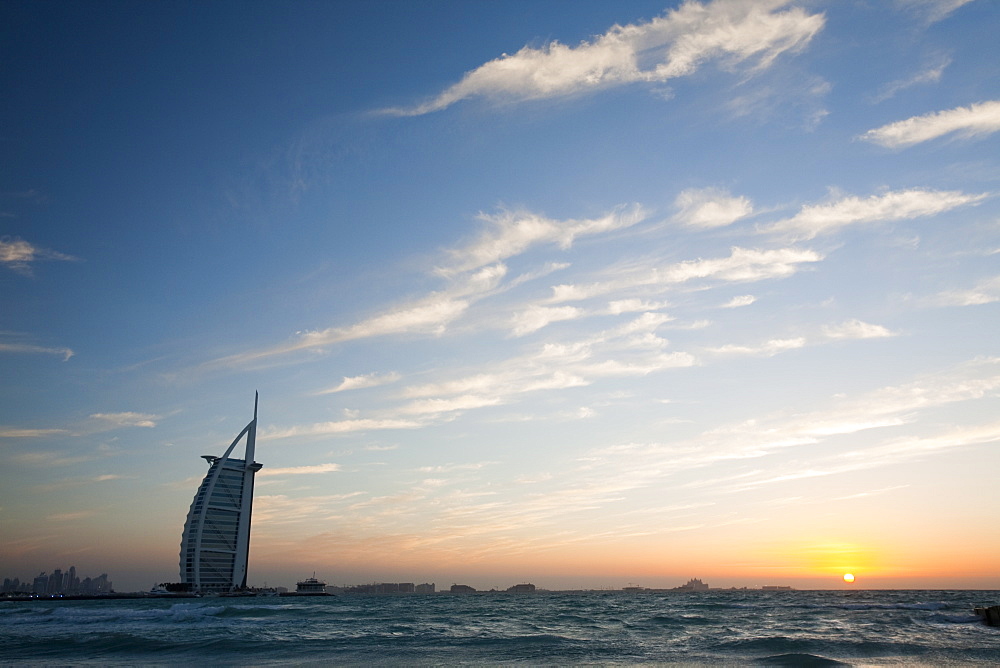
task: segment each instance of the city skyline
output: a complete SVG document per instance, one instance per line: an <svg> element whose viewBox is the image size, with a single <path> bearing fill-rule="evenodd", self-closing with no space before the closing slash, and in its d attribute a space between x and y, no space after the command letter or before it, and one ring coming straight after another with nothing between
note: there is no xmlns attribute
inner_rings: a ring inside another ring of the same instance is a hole
<svg viewBox="0 0 1000 668"><path fill-rule="evenodd" d="M1000 317L1000 173L999 4L985 0L744 0L275 3L61 3L14 1L0 5L0 81L9 98L0 119L0 572L27 573L37 563L74 563L81 572L109 572L123 592L177 579L178 540L205 469L197 457L224 451L246 420L249 395L259 389L260 407L248 585L286 584L318 571L328 582L463 582L482 590L527 581L546 588L670 587L696 576L718 587L788 585L798 588L999 588L997 514L983 498L1000 464Z"/></svg>

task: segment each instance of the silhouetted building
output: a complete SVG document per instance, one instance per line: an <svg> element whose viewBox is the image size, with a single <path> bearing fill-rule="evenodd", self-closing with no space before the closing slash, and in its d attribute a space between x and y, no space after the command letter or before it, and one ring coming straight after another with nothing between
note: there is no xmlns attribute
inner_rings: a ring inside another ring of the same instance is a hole
<svg viewBox="0 0 1000 668"><path fill-rule="evenodd" d="M226 591L246 587L248 562L254 474L263 467L254 461L255 440L257 420L257 400L255 396L254 416L250 423L243 429L222 456L204 455L210 467L195 496L187 517L182 535L180 557L180 575L182 583L190 584L194 591ZM247 439L244 459L238 459L229 457L244 435Z"/></svg>
<svg viewBox="0 0 1000 668"><path fill-rule="evenodd" d="M525 584L517 584L512 586L507 589L508 592L521 593L530 593L535 592L536 588L534 584L527 583Z"/></svg>
<svg viewBox="0 0 1000 668"><path fill-rule="evenodd" d="M706 591L709 589L709 585L696 578L694 578L689 580L686 584L675 588L678 591Z"/></svg>
<svg viewBox="0 0 1000 668"><path fill-rule="evenodd" d="M423 583L415 586L415 593L419 593L423 594L428 593L435 593L436 590L435 583Z"/></svg>
<svg viewBox="0 0 1000 668"><path fill-rule="evenodd" d="M475 593L477 590L470 586L461 584L453 584L450 588L450 593Z"/></svg>
<svg viewBox="0 0 1000 668"><path fill-rule="evenodd" d="M47 593L52 594L56 594L63 591L63 575L61 569L55 569L48 579L47 588Z"/></svg>

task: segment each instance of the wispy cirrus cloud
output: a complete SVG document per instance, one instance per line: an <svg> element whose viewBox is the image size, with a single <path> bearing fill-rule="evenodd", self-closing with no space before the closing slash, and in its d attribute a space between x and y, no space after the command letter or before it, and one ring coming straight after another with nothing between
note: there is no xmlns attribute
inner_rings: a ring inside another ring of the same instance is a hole
<svg viewBox="0 0 1000 668"><path fill-rule="evenodd" d="M898 385L884 387L852 398L838 397L824 410L788 415L765 416L742 422L718 427L702 433L692 440L668 443L631 443L594 448L580 463L603 474L610 482L616 479L632 480L640 487L656 483L683 471L689 480L683 486L727 494L766 485L884 467L939 454L953 448L989 443L1000 439L1000 425L993 423L943 428L935 421L934 434L923 430L919 437L899 432L919 422L922 415L948 405L978 401L1000 391L1000 358L978 359ZM776 468L749 463L795 447L810 450ZM691 483L691 469L708 469L721 462L746 462L744 468L721 476L701 475ZM853 447L822 451L814 448L823 443L839 443ZM854 447L855 436L866 433L874 444Z"/></svg>
<svg viewBox="0 0 1000 668"><path fill-rule="evenodd" d="M941 292L928 299L931 304L937 306L973 306L994 303L1000 301L1000 276L994 276L981 281L973 287L964 289L954 289Z"/></svg>
<svg viewBox="0 0 1000 668"><path fill-rule="evenodd" d="M502 478L482 476L493 462L472 461L423 466L417 472L433 475L381 496L355 494L295 499L285 496L268 497L261 504L267 517L322 517L349 527L356 538L347 542L336 528L312 540L371 555L371 544L389 545L401 555L461 553L464 561L500 554L507 556L594 540L595 536L649 535L723 525L736 521L728 512L709 512L718 497L765 487L780 488L800 481L894 466L1000 440L1000 425L993 423L956 427L940 426L937 408L982 399L1000 389L999 360L978 360L909 382L850 397L834 397L819 411L790 414L785 412L713 428L685 440L665 442L628 442L590 448L555 477L542 471L504 483ZM664 489L682 490L676 502L629 511L624 503L634 494L650 488ZM936 416L933 428L921 428L920 419L931 412ZM841 487L832 486L829 498L850 498ZM797 456L780 460L768 457L795 449ZM491 489L474 488L477 480L491 479ZM287 524L269 524L271 532L289 531ZM419 533L411 531L416 518L426 518ZM593 520L613 517L613 526ZM546 481L544 487L524 484L536 480ZM783 500L762 503L767 509ZM588 522L574 521L585 512ZM510 528L516 526L520 532L512 537Z"/></svg>
<svg viewBox="0 0 1000 668"><path fill-rule="evenodd" d="M742 295L733 297L730 301L722 305L723 308L737 308L751 305L756 302L756 297L752 295Z"/></svg>
<svg viewBox="0 0 1000 668"><path fill-rule="evenodd" d="M867 197L846 196L824 204L806 205L793 217L778 221L763 228L764 232L786 236L798 240L815 238L820 235L833 233L847 226L902 220L931 216L962 206L975 205L987 198L989 194L968 194L958 191L940 191L915 188L915 189L892 191Z"/></svg>
<svg viewBox="0 0 1000 668"><path fill-rule="evenodd" d="M852 319L839 324L823 326L815 335L771 339L761 343L751 345L729 344L705 349L708 353L725 356L747 356L770 357L792 350L803 348L809 345L820 345L837 340L857 340L894 337L898 335L884 326L867 323L857 319Z"/></svg>
<svg viewBox="0 0 1000 668"><path fill-rule="evenodd" d="M674 220L689 227L702 228L712 228L726 226L752 214L753 208L751 201L745 196L734 197L724 190L716 188L706 188L702 189L688 189L681 192L674 201L677 212L674 216Z"/></svg>
<svg viewBox="0 0 1000 668"><path fill-rule="evenodd" d="M63 453L44 451L34 451L30 452L24 452L13 456L12 458L16 463L32 466L37 466L54 467L74 465L95 459L94 455L68 455Z"/></svg>
<svg viewBox="0 0 1000 668"><path fill-rule="evenodd" d="M55 251L36 246L19 238L7 237L0 237L0 265L5 266L15 272L27 276L32 276L32 263L43 260L49 260L72 261L78 259L72 256Z"/></svg>
<svg viewBox="0 0 1000 668"><path fill-rule="evenodd" d="M42 492L50 492L62 489L84 486L96 483L103 483L127 478L132 476L124 476L117 474L101 474L96 476L83 478L79 477L68 478L35 486L35 489Z"/></svg>
<svg viewBox="0 0 1000 668"><path fill-rule="evenodd" d="M904 9L916 15L928 23L933 23L945 19L953 12L959 8L973 1L974 0L896 0L897 5Z"/></svg>
<svg viewBox="0 0 1000 668"><path fill-rule="evenodd" d="M152 428L156 426L156 421L163 417L158 415L126 411L127 412L105 413L94 413L89 418L100 421L111 427L128 427L132 426L137 427Z"/></svg>
<svg viewBox="0 0 1000 668"><path fill-rule="evenodd" d="M728 257L692 260L664 266L644 266L615 272L619 277L605 281L586 284L565 284L554 286L550 301L554 303L583 300L607 294L623 292L637 288L648 290L664 290L696 280L708 280L723 283L742 283L790 276L800 270L801 265L818 262L824 258L821 254L810 249L787 248L763 250L733 247Z"/></svg>
<svg viewBox="0 0 1000 668"><path fill-rule="evenodd" d="M44 354L59 355L63 357L63 361L67 361L76 354L72 349L63 347L51 347L19 343L6 343L0 342L0 353L35 354Z"/></svg>
<svg viewBox="0 0 1000 668"><path fill-rule="evenodd" d="M379 419L360 418L338 421L333 421L288 427L275 427L260 431L258 437L263 440L296 437L310 437L361 432L420 428L424 423L410 419Z"/></svg>
<svg viewBox="0 0 1000 668"><path fill-rule="evenodd" d="M527 212L503 212L494 216L481 216L489 227L474 242L446 251L448 261L433 269L433 273L449 281L448 287L387 309L349 325L301 332L288 342L259 350L232 355L206 363L206 367L231 367L265 363L268 359L300 351L316 351L341 342L392 335L411 334L435 336L443 334L452 323L463 316L473 304L495 293L504 283L509 268L501 261L540 245L553 244L567 250L579 237L609 233L635 225L646 218L646 212L639 206L621 207L599 218L556 220ZM565 264L548 263L541 270L519 276L506 282L506 287L533 280L563 268ZM363 381L350 381L344 389ZM330 391L342 391L335 387Z"/></svg>
<svg viewBox="0 0 1000 668"><path fill-rule="evenodd" d="M7 427L0 426L0 438L43 438L49 436L69 433L68 430L62 429L27 428Z"/></svg>
<svg viewBox="0 0 1000 668"><path fill-rule="evenodd" d="M896 336L897 335L884 326L867 323L857 319L852 319L838 325L831 325L823 327L823 332L825 336L831 339L859 339L884 338Z"/></svg>
<svg viewBox="0 0 1000 668"><path fill-rule="evenodd" d="M901 148L928 141L950 134L966 138L981 137L1000 131L1000 101L992 100L909 118L882 126L865 132L858 138L889 148Z"/></svg>
<svg viewBox="0 0 1000 668"><path fill-rule="evenodd" d="M768 68L781 54L802 49L824 27L825 17L796 7L782 10L788 0L719 0L705 4L689 0L679 7L647 22L612 27L605 33L574 47L553 41L540 48L525 47L516 53L488 62L465 75L462 80L427 102L410 108L385 109L384 113L414 116L442 110L462 100L478 97L499 101L517 101L562 97L635 83L660 83L692 74L708 62L716 62L727 68L743 68L750 71Z"/></svg>
<svg viewBox="0 0 1000 668"><path fill-rule="evenodd" d="M539 330L555 322L575 320L595 316L618 315L640 312L652 312L665 307L667 303L634 298L609 301L605 306L588 309L572 306L548 306L536 303L514 313L511 319L511 335L515 337L523 336Z"/></svg>
<svg viewBox="0 0 1000 668"><path fill-rule="evenodd" d="M319 392L316 394L328 394L354 390L371 388L396 382L402 378L400 374L394 372L392 373L380 375L375 373L351 377L344 377L341 383L331 388Z"/></svg>
<svg viewBox="0 0 1000 668"><path fill-rule="evenodd" d="M204 366L211 367L225 367L242 366L264 362L270 358L299 351L320 350L328 346L348 341L384 336L406 334L441 335L449 324L465 312L473 302L483 297L496 287L508 270L502 263L482 268L473 274L464 276L447 290L435 292L388 309L350 325L303 332L288 342L260 350L240 353L215 360Z"/></svg>
<svg viewBox="0 0 1000 668"><path fill-rule="evenodd" d="M904 90L921 84L936 83L940 81L945 69L951 64L951 58L946 56L939 56L934 64L907 78L893 81L883 87L873 101L878 104L893 97L898 93Z"/></svg>
<svg viewBox="0 0 1000 668"><path fill-rule="evenodd" d="M802 348L807 345L807 340L804 336L784 339L772 339L756 345L749 345L727 344L722 346L706 348L706 351L717 355L729 355L770 357L787 351Z"/></svg>
<svg viewBox="0 0 1000 668"><path fill-rule="evenodd" d="M264 467L256 474L258 477L298 475L304 475L321 474L342 471L341 465L334 463L321 464L278 468L270 468Z"/></svg>
<svg viewBox="0 0 1000 668"><path fill-rule="evenodd" d="M556 220L526 211L503 211L495 215L480 214L479 219L487 224L487 229L471 244L448 251L451 262L437 269L438 274L447 275L468 271L501 261L524 252L535 245L552 244L567 250L577 238L610 232L630 227L644 220L648 214L641 206L634 205L619 208L599 218L583 219Z"/></svg>
<svg viewBox="0 0 1000 668"><path fill-rule="evenodd" d="M692 355L681 351L667 351L668 342L655 334L656 329L671 319L663 313L645 313L624 324L578 340L558 344L546 343L530 352L501 362L490 363L488 370L471 373L448 380L405 388L403 395L416 400L402 408L403 412L447 412L509 403L528 393L557 390L586 386L605 378L640 376L669 369L692 366L697 362Z"/></svg>
<svg viewBox="0 0 1000 668"><path fill-rule="evenodd" d="M667 351L668 342L655 334L655 330L671 318L663 313L645 313L621 325L578 340L558 344L546 343L525 354L487 364L489 370L475 371L441 381L406 387L399 393L405 402L370 417L269 429L260 434L261 439L331 435L367 431L402 429L418 429L452 419L457 413L509 404L530 393L561 390L589 385L601 379L642 376L672 368L693 366L697 360L691 355L681 351Z"/></svg>

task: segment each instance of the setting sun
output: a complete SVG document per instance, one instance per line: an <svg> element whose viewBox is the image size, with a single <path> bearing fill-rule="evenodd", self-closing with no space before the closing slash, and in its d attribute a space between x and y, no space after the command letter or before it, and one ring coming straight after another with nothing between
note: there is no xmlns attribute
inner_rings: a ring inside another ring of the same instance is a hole
<svg viewBox="0 0 1000 668"><path fill-rule="evenodd" d="M849 573L845 573L843 576L843 580L847 583L852 583L855 581L855 577L853 574Z"/></svg>

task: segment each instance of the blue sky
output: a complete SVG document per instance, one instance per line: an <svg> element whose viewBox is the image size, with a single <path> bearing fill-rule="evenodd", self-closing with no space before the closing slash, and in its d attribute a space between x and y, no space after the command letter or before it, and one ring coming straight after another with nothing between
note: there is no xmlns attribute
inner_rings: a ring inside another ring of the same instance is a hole
<svg viewBox="0 0 1000 668"><path fill-rule="evenodd" d="M287 584L314 571L331 582L430 581L504 587L525 579L547 587L674 585L696 576L718 585L834 586L845 570L869 586L1000 587L991 554L1000 546L995 513L980 500L1000 464L996 324L1000 299L999 6L987 0L717 2L7 3L2 6L0 160L0 565L7 577L74 565L85 574L107 572L122 590L176 578L181 526L208 454L220 454L251 417L254 390L261 395L251 581Z"/></svg>

